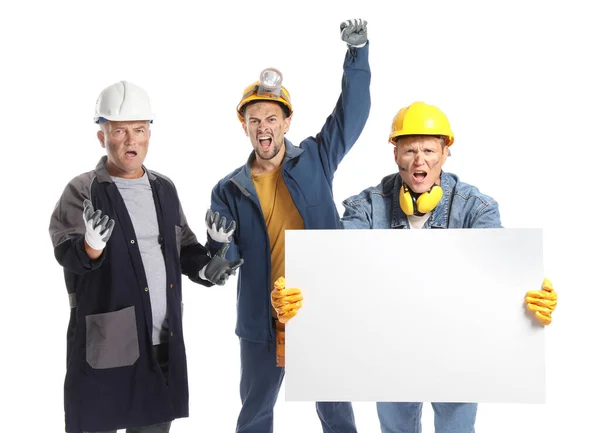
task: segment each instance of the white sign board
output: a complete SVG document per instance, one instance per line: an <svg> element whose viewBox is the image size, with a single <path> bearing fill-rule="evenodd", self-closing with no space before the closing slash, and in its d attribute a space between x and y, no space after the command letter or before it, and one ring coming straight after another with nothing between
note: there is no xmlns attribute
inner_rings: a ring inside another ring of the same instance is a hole
<svg viewBox="0 0 600 433"><path fill-rule="evenodd" d="M545 403L544 331L524 306L525 291L541 288L543 278L542 229L505 229L394 230L314 230L286 231L286 286L302 288L305 304L286 327L286 401L411 401Z"/></svg>

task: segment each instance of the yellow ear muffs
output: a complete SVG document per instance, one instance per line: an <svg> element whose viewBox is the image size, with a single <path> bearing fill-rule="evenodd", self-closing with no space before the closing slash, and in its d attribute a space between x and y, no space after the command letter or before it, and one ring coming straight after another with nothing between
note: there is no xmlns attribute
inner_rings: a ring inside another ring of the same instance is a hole
<svg viewBox="0 0 600 433"><path fill-rule="evenodd" d="M406 215L411 215L415 214L420 215L430 212L435 208L440 201L443 195L443 189L437 185L433 185L430 190L421 194L415 198L415 194L403 183L399 196L400 207Z"/></svg>
<svg viewBox="0 0 600 433"><path fill-rule="evenodd" d="M399 200L402 211L407 215L412 215L416 206L416 201L407 186L403 184L400 189Z"/></svg>
<svg viewBox="0 0 600 433"><path fill-rule="evenodd" d="M443 192L442 188L440 186L434 185L429 191L422 194L418 197L417 202L417 211L423 214L430 212L435 208L442 198Z"/></svg>

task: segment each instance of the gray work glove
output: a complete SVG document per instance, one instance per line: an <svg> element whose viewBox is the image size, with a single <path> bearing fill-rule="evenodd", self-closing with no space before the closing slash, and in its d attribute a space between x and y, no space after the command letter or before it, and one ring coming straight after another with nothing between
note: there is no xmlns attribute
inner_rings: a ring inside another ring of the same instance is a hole
<svg viewBox="0 0 600 433"><path fill-rule="evenodd" d="M213 212L208 208L205 219L208 235L215 241L221 243L227 243L231 242L233 233L235 232L236 226L236 221L231 221L228 227L226 227L227 223L226 217L223 215L219 221L220 216L218 212Z"/></svg>
<svg viewBox="0 0 600 433"><path fill-rule="evenodd" d="M341 38L343 41L347 43L349 47L360 48L365 46L368 41L367 34L367 21L360 19L353 19L344 21L340 24Z"/></svg>
<svg viewBox="0 0 600 433"><path fill-rule="evenodd" d="M89 247L95 250L103 250L112 233L115 223L114 219L110 219L107 215L102 216L102 210L95 210L90 200L85 199L83 203L84 207L83 216L86 228L85 237L85 241Z"/></svg>
<svg viewBox="0 0 600 433"><path fill-rule="evenodd" d="M224 285L228 279L230 275L235 275L237 269L245 262L241 259L231 262L224 258L230 244L224 243L221 247L206 265L200 270L199 275L201 278L217 285Z"/></svg>

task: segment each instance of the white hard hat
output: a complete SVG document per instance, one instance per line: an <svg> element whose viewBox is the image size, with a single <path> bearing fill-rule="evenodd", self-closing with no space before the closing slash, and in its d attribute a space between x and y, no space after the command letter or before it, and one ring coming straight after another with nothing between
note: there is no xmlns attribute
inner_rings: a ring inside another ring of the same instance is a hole
<svg viewBox="0 0 600 433"><path fill-rule="evenodd" d="M155 117L151 109L149 98L144 89L126 81L121 81L104 89L100 94L97 100L94 121L99 124L103 119L111 121L123 121L146 120L152 122Z"/></svg>

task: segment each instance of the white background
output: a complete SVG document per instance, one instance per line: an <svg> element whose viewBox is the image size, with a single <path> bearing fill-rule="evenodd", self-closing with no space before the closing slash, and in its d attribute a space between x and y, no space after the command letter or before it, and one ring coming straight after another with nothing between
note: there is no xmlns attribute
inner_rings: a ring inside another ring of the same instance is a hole
<svg viewBox="0 0 600 433"><path fill-rule="evenodd" d="M3 283L1 364L3 397L2 420L5 431L63 430L62 386L65 366L65 337L69 310L61 269L55 262L47 229L51 211L64 186L73 176L92 169L103 152L95 137L97 128L92 122L95 101L102 88L125 78L147 89L157 116L146 165L174 179L192 227L203 240L203 220L211 189L217 180L245 162L250 146L234 113L242 91L267 65L281 69L296 110L288 138L295 143L318 132L338 97L345 47L339 39L339 23L348 18L367 18L372 72L372 110L364 132L335 175L334 191L337 204L396 169L387 139L392 118L401 107L418 99L440 106L448 116L457 138L445 168L499 201L504 226L544 228L544 265L560 296L553 323L547 331L547 405L480 405L477 426L480 432L593 431L600 402L598 364L598 258L597 185L599 97L597 45L600 35L592 1L431 2L387 1L201 2L98 2L54 1L4 2L0 9L0 117L3 157L1 226ZM174 422L173 432L212 431L233 432L238 410L239 350L235 334L235 281L225 287L205 288L188 283L184 286L186 343L188 348L191 418ZM285 403L282 397L276 407L276 432L319 431L319 424L312 403ZM357 423L361 432L379 431L373 403L355 404ZM424 407L424 431L432 431L431 408Z"/></svg>

